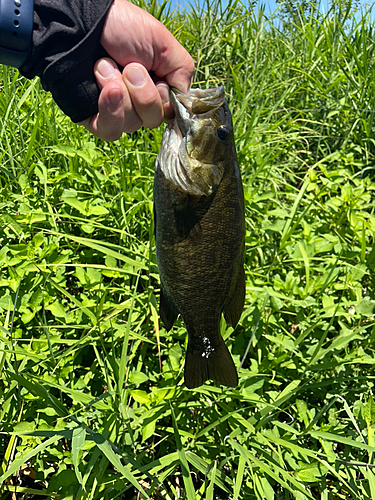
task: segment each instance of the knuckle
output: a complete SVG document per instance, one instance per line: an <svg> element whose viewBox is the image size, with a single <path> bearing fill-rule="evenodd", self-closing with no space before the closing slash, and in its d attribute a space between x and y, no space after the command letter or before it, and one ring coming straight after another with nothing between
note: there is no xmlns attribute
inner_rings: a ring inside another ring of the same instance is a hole
<svg viewBox="0 0 375 500"><path fill-rule="evenodd" d="M153 108L158 107L159 107L159 102L160 98L155 87L155 92L153 88L153 92L151 93L145 93L142 97L141 101L139 101L138 106L138 107L144 111L147 111Z"/></svg>

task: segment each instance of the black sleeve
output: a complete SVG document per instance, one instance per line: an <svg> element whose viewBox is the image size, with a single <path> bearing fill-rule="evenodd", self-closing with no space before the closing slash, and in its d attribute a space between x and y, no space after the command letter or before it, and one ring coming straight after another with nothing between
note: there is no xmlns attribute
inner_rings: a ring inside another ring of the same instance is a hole
<svg viewBox="0 0 375 500"><path fill-rule="evenodd" d="M44 89L51 92L55 101L64 112L75 122L83 120L96 113L98 109L98 102L99 90L96 84L93 69L95 62L101 57L108 55L100 44L100 38L106 16L114 0L34 0L34 17L33 46L30 56L20 69L20 73L30 79L39 75Z"/></svg>

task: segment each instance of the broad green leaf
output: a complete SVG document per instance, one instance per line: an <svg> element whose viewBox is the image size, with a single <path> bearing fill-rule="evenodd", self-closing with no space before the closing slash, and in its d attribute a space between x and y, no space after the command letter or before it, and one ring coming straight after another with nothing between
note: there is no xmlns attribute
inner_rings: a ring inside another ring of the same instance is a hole
<svg viewBox="0 0 375 500"><path fill-rule="evenodd" d="M255 473L254 476L254 485L255 483L257 494L258 492L257 498L259 498L259 500L274 500L274 494L273 490L266 477L262 474Z"/></svg>
<svg viewBox="0 0 375 500"><path fill-rule="evenodd" d="M47 278L49 283L61 293L71 300L72 302L88 316L94 325L98 322L97 321L95 315L77 299L72 295L69 293L51 278Z"/></svg>
<svg viewBox="0 0 375 500"><path fill-rule="evenodd" d="M356 312L366 317L371 317L373 314L374 307L375 305L375 301L370 299L371 298L366 297L365 299L361 300L361 301L356 307Z"/></svg>
<svg viewBox="0 0 375 500"><path fill-rule="evenodd" d="M148 376L145 373L141 372L131 372L129 375L129 381L134 384L137 385L139 385L147 381L148 380Z"/></svg>
<svg viewBox="0 0 375 500"><path fill-rule="evenodd" d="M157 419L153 420L152 420L146 424L142 427L142 440L143 442L147 440L149 437L154 436Z"/></svg>
<svg viewBox="0 0 375 500"><path fill-rule="evenodd" d="M55 317L60 317L58 318L64 317L66 316L66 312L63 306L62 305L59 301L55 301L55 302L47 306L45 306L45 309L50 311Z"/></svg>
<svg viewBox="0 0 375 500"><path fill-rule="evenodd" d="M363 418L364 418L368 426L373 425L375 422L375 403L371 394L367 401L363 406L362 409Z"/></svg>
<svg viewBox="0 0 375 500"><path fill-rule="evenodd" d="M145 391L139 390L131 390L129 392L134 399L136 401L139 403L144 405L149 406L149 405L151 401L151 395L146 393Z"/></svg>
<svg viewBox="0 0 375 500"><path fill-rule="evenodd" d="M320 462L312 462L310 463L301 465L300 468L295 471L296 476L300 479L305 482L313 482L322 481L322 476L326 475L329 469Z"/></svg>
<svg viewBox="0 0 375 500"><path fill-rule="evenodd" d="M54 152L72 157L76 156L77 152L77 149L73 147L66 145L62 144L59 144L52 146L50 149Z"/></svg>

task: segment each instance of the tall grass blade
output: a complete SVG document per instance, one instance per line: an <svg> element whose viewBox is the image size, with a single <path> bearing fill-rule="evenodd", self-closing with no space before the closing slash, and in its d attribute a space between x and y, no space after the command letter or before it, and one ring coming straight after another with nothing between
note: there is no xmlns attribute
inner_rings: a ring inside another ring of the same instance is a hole
<svg viewBox="0 0 375 500"><path fill-rule="evenodd" d="M196 496L194 487L192 479L190 472L188 463L184 449L182 445L178 427L174 411L171 405L170 406L172 417L174 433L178 454L180 464L181 472L186 491L187 499L190 500L195 500Z"/></svg>

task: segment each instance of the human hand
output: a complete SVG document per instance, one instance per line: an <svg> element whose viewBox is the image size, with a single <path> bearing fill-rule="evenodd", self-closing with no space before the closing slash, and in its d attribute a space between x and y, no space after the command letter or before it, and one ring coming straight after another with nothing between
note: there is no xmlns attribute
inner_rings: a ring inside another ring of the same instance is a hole
<svg viewBox="0 0 375 500"><path fill-rule="evenodd" d="M164 25L149 14L126 0L115 0L108 13L101 37L101 44L113 60L108 58L101 59L95 64L94 73L101 91L98 104L99 113L80 123L96 136L111 141L119 139L123 132L134 132L142 126L149 128L158 127L164 119L173 118L173 110L169 100L169 85L183 92L188 91L194 66L193 60L186 50L182 47ZM153 71L159 81L155 83L149 75L149 71ZM121 74L117 64L124 68Z"/></svg>

